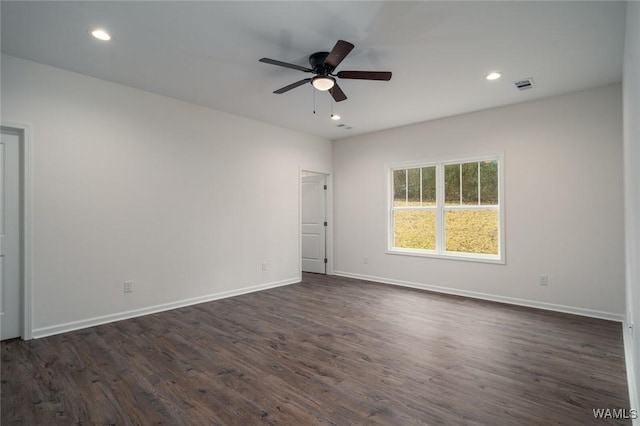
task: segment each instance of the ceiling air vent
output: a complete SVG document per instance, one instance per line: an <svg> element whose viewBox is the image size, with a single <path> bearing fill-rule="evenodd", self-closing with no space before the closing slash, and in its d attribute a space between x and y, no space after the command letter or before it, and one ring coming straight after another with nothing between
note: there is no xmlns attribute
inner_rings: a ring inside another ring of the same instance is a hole
<svg viewBox="0 0 640 426"><path fill-rule="evenodd" d="M527 90L533 88L534 84L533 80L532 78L529 78L520 80L514 82L515 87L519 90Z"/></svg>

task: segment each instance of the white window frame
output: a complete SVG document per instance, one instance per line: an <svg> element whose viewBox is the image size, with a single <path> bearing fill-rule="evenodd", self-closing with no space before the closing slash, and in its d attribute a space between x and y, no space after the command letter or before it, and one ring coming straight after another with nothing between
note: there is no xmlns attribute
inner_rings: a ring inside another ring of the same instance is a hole
<svg viewBox="0 0 640 426"><path fill-rule="evenodd" d="M505 264L505 211L504 188L504 156L502 152L468 157L456 157L397 163L386 166L387 186L387 254L425 257L491 263ZM445 206L444 197L444 169L446 165L497 160L498 166L498 206L487 205ZM445 245L444 212L455 210L498 210L498 254L488 254L457 252L445 251ZM393 174L394 170L429 167L436 166L436 207L418 207L414 206L394 207L393 193L394 189ZM436 250L403 248L394 247L394 210L436 210Z"/></svg>

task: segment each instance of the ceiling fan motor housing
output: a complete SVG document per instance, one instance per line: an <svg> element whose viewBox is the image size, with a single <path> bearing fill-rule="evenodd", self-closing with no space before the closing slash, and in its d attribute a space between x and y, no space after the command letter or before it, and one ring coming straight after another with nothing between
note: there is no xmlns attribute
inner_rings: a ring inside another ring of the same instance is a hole
<svg viewBox="0 0 640 426"><path fill-rule="evenodd" d="M309 62L312 69L314 73L323 76L329 75L328 74L333 71L333 67L324 63L330 52L317 52L309 56Z"/></svg>

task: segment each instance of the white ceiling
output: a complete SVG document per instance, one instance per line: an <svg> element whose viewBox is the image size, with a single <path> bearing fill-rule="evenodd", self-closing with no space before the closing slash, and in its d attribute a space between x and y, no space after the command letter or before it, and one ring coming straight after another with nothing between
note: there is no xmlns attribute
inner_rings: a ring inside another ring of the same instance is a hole
<svg viewBox="0 0 640 426"><path fill-rule="evenodd" d="M331 139L343 137L612 83L621 81L624 37L625 2L524 2L367 2L300 1L100 2L1 2L2 52L27 59ZM378 70L394 72L391 82L343 80L339 83L349 99L332 107L352 130L344 130L329 119L331 108L330 94L317 92L315 116L313 89L309 84L278 96L272 91L308 76L302 72L257 62L262 56L307 66L310 53L330 50L339 38L354 43L355 48L336 70ZM114 39L107 43L94 40L88 32L97 26L107 29ZM512 81L532 77L536 84L534 90L516 91ZM499 81L485 81L484 76L495 69L504 73Z"/></svg>

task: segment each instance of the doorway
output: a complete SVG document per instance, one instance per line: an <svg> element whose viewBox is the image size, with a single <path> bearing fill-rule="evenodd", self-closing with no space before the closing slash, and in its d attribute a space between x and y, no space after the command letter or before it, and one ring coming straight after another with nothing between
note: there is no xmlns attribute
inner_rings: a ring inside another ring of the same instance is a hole
<svg viewBox="0 0 640 426"><path fill-rule="evenodd" d="M326 252L327 228L327 175L322 173L302 171L301 176L301 255L302 271L323 274L327 274L327 256Z"/></svg>
<svg viewBox="0 0 640 426"><path fill-rule="evenodd" d="M30 302L30 278L31 256L28 255L31 249L30 239L31 231L30 213L31 205L30 150L26 126L12 126L3 124L0 128L0 340L4 340L19 337L31 339Z"/></svg>
<svg viewBox="0 0 640 426"><path fill-rule="evenodd" d="M22 289L20 245L21 239L20 184L20 149L19 134L3 128L0 135L0 290L0 341L21 336L22 314L21 310L22 302L21 297Z"/></svg>

